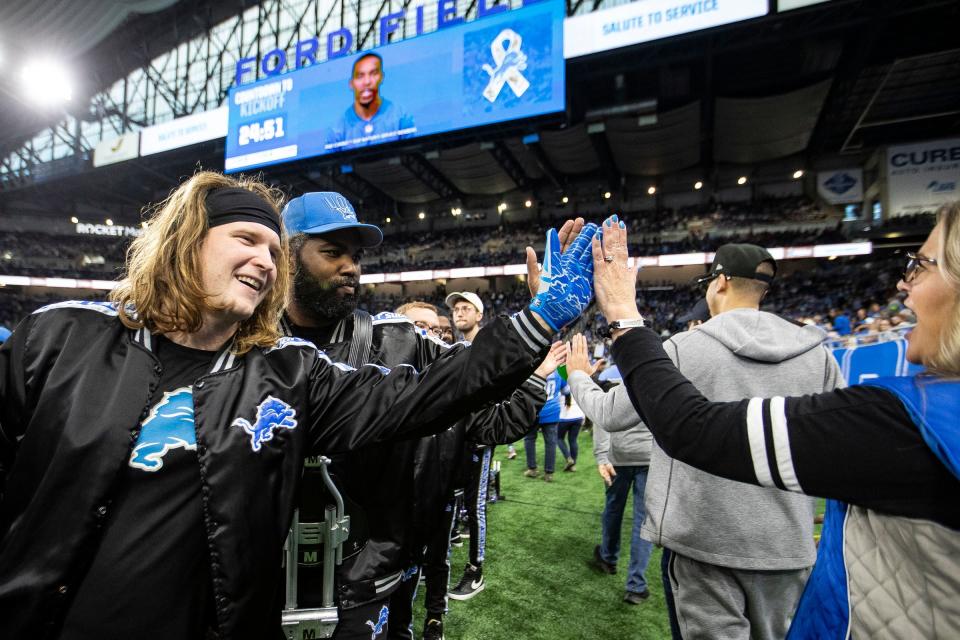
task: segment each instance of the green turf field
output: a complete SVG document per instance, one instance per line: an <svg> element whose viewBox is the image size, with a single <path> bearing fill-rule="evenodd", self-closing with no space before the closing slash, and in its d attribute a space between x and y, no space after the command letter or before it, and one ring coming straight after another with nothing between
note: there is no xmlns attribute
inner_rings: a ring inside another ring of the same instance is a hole
<svg viewBox="0 0 960 640"><path fill-rule="evenodd" d="M506 447L497 447L493 460L501 462L501 490L507 500L487 506L489 527L484 570L486 589L468 601L450 601L450 611L445 620L445 636L451 640L532 639L649 639L670 637L660 577L660 551L653 552L646 574L651 597L640 606L623 603L632 510L629 506L624 518L621 557L617 575L605 575L592 570L588 563L598 539L604 496L603 482L596 471L589 434L581 433L578 472L561 473L563 462L558 453L558 470L551 484L521 476L525 466L522 442L517 444L518 458L506 461ZM455 549L452 562L451 586L460 578L467 556L467 540L461 549ZM423 630L422 588L414 617L416 634ZM537 441L542 466L543 437Z"/></svg>

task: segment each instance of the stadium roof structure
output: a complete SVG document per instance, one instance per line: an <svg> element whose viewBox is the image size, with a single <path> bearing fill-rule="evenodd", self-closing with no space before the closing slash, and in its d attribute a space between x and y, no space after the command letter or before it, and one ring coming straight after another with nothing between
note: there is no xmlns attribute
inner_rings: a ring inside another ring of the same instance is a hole
<svg viewBox="0 0 960 640"><path fill-rule="evenodd" d="M670 185L671 176L697 174L721 187L724 174L766 164L810 166L821 158L848 154L859 164L866 153L882 145L954 135L960 132L960 52L946 24L958 24L960 5L952 0L834 0L807 8L568 61L568 111L557 118L517 122L269 167L263 175L291 191L336 190L359 202L374 215L410 216L427 202L482 203L514 190L552 204L575 183L591 182L616 194L648 184ZM0 10L0 25L13 14L23 42L60 42L77 69L86 69L87 83L65 115L33 112L17 100L13 74L7 74L0 97L0 211L35 210L59 215L79 204L103 207L119 219L137 219L141 206L166 194L173 185L199 167L223 168L223 139L96 169L90 167L91 141L81 130L126 131L157 122L157 103L174 118L221 104L233 75L215 32L235 16L234 31L252 28L281 44L280 20L296 20L297 30L313 18L317 31L351 21L368 35L377 16L408 3L399 1L299 0L282 1L154 0L82 3L43 0ZM166 69L157 68L156 55L171 50L183 51L208 73L202 94L188 101L186 88ZM110 98L107 89L138 73L145 92L142 109ZM567 1L568 16L619 4L615 0ZM63 155L38 151L37 143L46 133ZM207 51L189 44L207 37ZM128 13L120 19L115 7L126 7Z"/></svg>

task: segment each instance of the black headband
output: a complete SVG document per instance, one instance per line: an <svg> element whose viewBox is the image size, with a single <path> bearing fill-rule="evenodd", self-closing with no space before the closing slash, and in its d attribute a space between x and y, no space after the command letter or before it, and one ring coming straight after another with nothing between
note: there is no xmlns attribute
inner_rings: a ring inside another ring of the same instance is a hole
<svg viewBox="0 0 960 640"><path fill-rule="evenodd" d="M248 221L263 224L281 236L281 229L279 216L267 200L258 194L247 189L235 187L214 189L208 193L205 200L208 218L208 228L237 221Z"/></svg>

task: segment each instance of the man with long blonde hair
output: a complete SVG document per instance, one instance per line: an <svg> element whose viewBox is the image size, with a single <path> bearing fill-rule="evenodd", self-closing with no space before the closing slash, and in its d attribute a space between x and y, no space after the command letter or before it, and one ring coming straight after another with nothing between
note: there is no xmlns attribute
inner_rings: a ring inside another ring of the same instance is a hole
<svg viewBox="0 0 960 640"><path fill-rule="evenodd" d="M586 248L596 228L587 226L566 254L560 255L555 230L549 236L553 259L544 291L523 312L491 324L470 348L439 357L423 375L410 367L348 366L336 363L305 340L280 337L277 327L286 294L288 247L279 213L280 195L260 183L202 171L175 189L153 212L145 231L130 249L127 274L108 303L68 302L46 306L22 321L0 353L0 638L119 638L264 638L279 634L281 582L277 563L290 523L304 457L443 431L452 420L506 394L526 379L546 353L552 333L574 319L589 302L592 279Z"/></svg>

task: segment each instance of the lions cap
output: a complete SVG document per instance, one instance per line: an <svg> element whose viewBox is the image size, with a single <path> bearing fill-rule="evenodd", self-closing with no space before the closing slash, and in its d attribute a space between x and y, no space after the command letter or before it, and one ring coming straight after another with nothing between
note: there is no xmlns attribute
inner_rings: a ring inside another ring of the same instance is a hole
<svg viewBox="0 0 960 640"><path fill-rule="evenodd" d="M285 226L289 234L302 233L309 235L320 235L345 229L354 230L363 248L377 247L383 240L383 233L379 227L359 222L354 209L350 202L341 194L334 192L310 192L293 199L287 204L282 213Z"/></svg>
<svg viewBox="0 0 960 640"><path fill-rule="evenodd" d="M477 294L470 292L455 292L448 295L445 299L445 304L452 310L454 306L460 299L468 302L471 304L482 314L484 309L482 301Z"/></svg>
<svg viewBox="0 0 960 640"><path fill-rule="evenodd" d="M753 279L768 283L772 282L774 276L756 272L760 264L766 262L771 263L775 276L777 268L776 262L770 253L765 249L756 245L748 244L727 244L720 247L717 251L709 273L698 279L698 282L706 282L720 275Z"/></svg>

